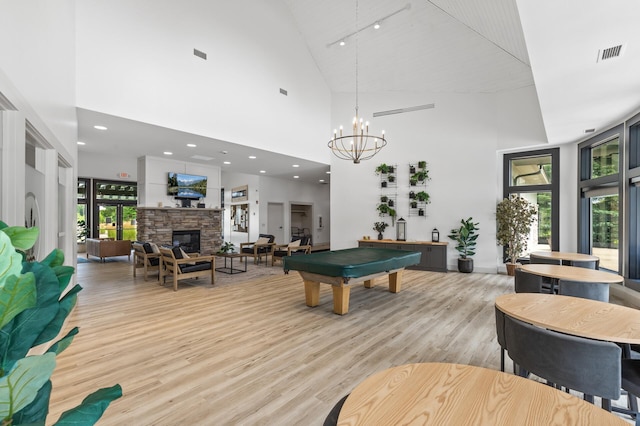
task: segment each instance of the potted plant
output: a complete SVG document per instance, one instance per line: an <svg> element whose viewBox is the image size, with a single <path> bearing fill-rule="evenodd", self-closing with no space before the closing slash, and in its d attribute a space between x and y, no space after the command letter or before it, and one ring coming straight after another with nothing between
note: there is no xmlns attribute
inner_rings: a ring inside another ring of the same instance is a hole
<svg viewBox="0 0 640 426"><path fill-rule="evenodd" d="M420 208L418 211L418 215L420 216L424 216L425 214L425 212L423 208Z"/></svg>
<svg viewBox="0 0 640 426"><path fill-rule="evenodd" d="M417 201L411 201L410 204L410 208L417 208Z"/></svg>
<svg viewBox="0 0 640 426"><path fill-rule="evenodd" d="M422 169L423 170L427 169L426 168L426 161L419 161L418 164L418 168Z"/></svg>
<svg viewBox="0 0 640 426"><path fill-rule="evenodd" d="M460 219L461 226L456 229L452 229L450 235L447 236L456 242L455 249L459 252L460 256L458 259L458 271L464 273L471 273L473 270L473 259L471 258L475 253L476 241L479 235L475 232L479 230L478 225L480 223L474 223L472 217L467 218L469 219Z"/></svg>
<svg viewBox="0 0 640 426"><path fill-rule="evenodd" d="M387 174L389 171L389 166L384 163L378 165L375 170L377 176L378 175L383 174Z"/></svg>
<svg viewBox="0 0 640 426"><path fill-rule="evenodd" d="M428 172L427 170L419 170L411 176L410 180L414 180L418 182L423 182L429 179Z"/></svg>
<svg viewBox="0 0 640 426"><path fill-rule="evenodd" d="M409 194L409 199L415 199L416 197L415 193L414 191L410 191Z"/></svg>
<svg viewBox="0 0 640 426"><path fill-rule="evenodd" d="M82 253L86 252L86 238L88 234L87 224L85 220L77 220L77 252Z"/></svg>
<svg viewBox="0 0 640 426"><path fill-rule="evenodd" d="M378 240L382 240L383 238L383 233L387 227L389 225L385 222L375 222L374 225L373 229L378 232Z"/></svg>
<svg viewBox="0 0 640 426"><path fill-rule="evenodd" d="M388 181L390 182L394 182L395 180L395 176L393 175L389 175L388 177Z"/></svg>
<svg viewBox="0 0 640 426"><path fill-rule="evenodd" d="M421 191L415 194L416 201L417 200L428 204L429 202L430 197L429 194L424 191Z"/></svg>
<svg viewBox="0 0 640 426"><path fill-rule="evenodd" d="M234 243L228 241L223 243L218 252L219 253L233 253L235 249Z"/></svg>
<svg viewBox="0 0 640 426"><path fill-rule="evenodd" d="M505 198L497 205L496 212L497 227L496 236L499 245L506 246L507 262L507 271L508 275L514 275L517 259L527 247L527 242L531 227L537 215L536 207L523 198L515 194L511 194L509 198Z"/></svg>
<svg viewBox="0 0 640 426"><path fill-rule="evenodd" d="M381 195L381 202L386 203L388 202L388 197L383 195L382 197Z"/></svg>
<svg viewBox="0 0 640 426"><path fill-rule="evenodd" d="M387 204L388 204L389 207L393 207L394 205L394 201L393 199L389 199Z"/></svg>
<svg viewBox="0 0 640 426"><path fill-rule="evenodd" d="M4 294L0 314L2 325L0 329L3 339L0 357L3 384L2 425L34 424L44 425L47 418L52 387L50 378L56 365L56 357L70 345L78 331L76 326L65 334L58 335L65 324L65 320L76 304L78 292L83 288L77 284L69 286L74 271L73 267L64 265L64 256L61 250L55 249L41 261L27 261L26 253L33 245L38 237L38 228L10 227L0 220L0 263L3 267L0 276L0 286ZM56 424L94 425L112 401L123 396L120 384L107 388L99 389L84 399L80 405L63 413Z"/></svg>
<svg viewBox="0 0 640 426"><path fill-rule="evenodd" d="M387 181L381 181L381 186L382 188L386 188L387 186Z"/></svg>
<svg viewBox="0 0 640 426"><path fill-rule="evenodd" d="M416 167L414 165L410 165L409 168L409 170L410 174L414 174L416 171Z"/></svg>
<svg viewBox="0 0 640 426"><path fill-rule="evenodd" d="M411 177L410 180L410 186L416 186L417 184L417 179L413 177Z"/></svg>

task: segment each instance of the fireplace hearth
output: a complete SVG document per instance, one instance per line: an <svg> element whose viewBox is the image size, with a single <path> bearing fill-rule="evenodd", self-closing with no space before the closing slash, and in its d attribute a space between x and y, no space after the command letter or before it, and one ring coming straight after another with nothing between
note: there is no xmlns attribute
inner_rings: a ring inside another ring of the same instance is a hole
<svg viewBox="0 0 640 426"><path fill-rule="evenodd" d="M200 253L200 230L174 230L172 233L172 244L174 247L177 246L187 253Z"/></svg>

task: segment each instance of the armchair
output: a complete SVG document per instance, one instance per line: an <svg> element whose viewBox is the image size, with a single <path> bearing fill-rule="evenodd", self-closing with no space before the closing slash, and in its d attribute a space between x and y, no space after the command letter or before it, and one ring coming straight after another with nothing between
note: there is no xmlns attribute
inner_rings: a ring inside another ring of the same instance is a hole
<svg viewBox="0 0 640 426"><path fill-rule="evenodd" d="M185 256L184 252L178 247L170 248L160 247L162 263L160 271L160 280L161 284L165 284L167 275L172 275L174 292L178 290L178 281L184 279L197 278L203 276L210 276L212 286L215 282L215 260L213 255L203 256L199 255L193 256Z"/></svg>
<svg viewBox="0 0 640 426"><path fill-rule="evenodd" d="M293 236L289 244L273 245L271 253L272 257L272 261L271 266L273 266L277 257L282 260L283 257L288 256L298 255L309 254L311 249L311 245L309 245L309 237L306 236L300 237Z"/></svg>
<svg viewBox="0 0 640 426"><path fill-rule="evenodd" d="M146 282L149 271L160 271L160 260L161 255L159 251L154 250L154 245L157 250L156 244L146 243L141 243L137 242L132 244L134 257L133 260L133 276L136 277L136 270L143 267L144 275L144 279Z"/></svg>
<svg viewBox="0 0 640 426"><path fill-rule="evenodd" d="M265 257L265 264L266 264L268 256L271 252L271 247L276 244L274 243L275 237L269 234L259 234L259 238L254 242L246 242L240 244L240 253L245 254L254 258L254 263L260 263L263 254Z"/></svg>

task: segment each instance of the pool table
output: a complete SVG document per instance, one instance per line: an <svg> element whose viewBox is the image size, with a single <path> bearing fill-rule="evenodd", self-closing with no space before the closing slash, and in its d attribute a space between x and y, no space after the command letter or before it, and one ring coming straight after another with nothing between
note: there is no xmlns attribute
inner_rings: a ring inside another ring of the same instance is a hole
<svg viewBox="0 0 640 426"><path fill-rule="evenodd" d="M291 270L297 270L304 281L306 305L312 307L317 306L319 302L320 283L332 284L334 313L341 315L347 314L349 308L350 284L364 282L364 288L371 288L374 278L385 275L389 276L389 292L396 293L400 291L402 274L405 267L418 264L422 253L399 250L376 248L353 248L348 249L314 253L302 256L288 257L283 257L283 267L286 274Z"/></svg>

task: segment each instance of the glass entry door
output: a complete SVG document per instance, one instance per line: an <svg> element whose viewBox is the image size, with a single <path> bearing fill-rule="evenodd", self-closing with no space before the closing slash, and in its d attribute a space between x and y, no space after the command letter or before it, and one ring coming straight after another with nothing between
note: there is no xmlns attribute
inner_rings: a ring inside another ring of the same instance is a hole
<svg viewBox="0 0 640 426"><path fill-rule="evenodd" d="M137 210L135 205L127 205L120 203L109 203L97 202L97 214L93 222L97 224L95 232L99 238L109 238L117 240L127 240L136 241L137 233L137 225L136 218Z"/></svg>

